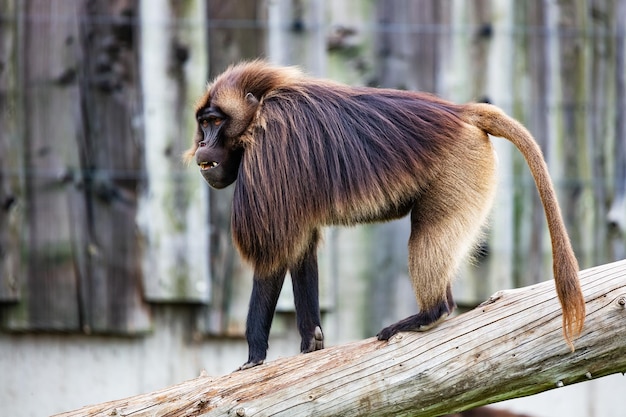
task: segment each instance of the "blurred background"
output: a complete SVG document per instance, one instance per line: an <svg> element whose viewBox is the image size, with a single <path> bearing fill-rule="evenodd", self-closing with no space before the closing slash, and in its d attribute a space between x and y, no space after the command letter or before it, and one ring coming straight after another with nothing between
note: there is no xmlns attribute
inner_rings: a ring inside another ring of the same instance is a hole
<svg viewBox="0 0 626 417"><path fill-rule="evenodd" d="M0 0L0 410L2 415L41 416L154 390L198 376L204 368L212 376L231 372L247 359L244 328L252 274L231 245L229 227L231 189L210 191L195 168L182 165L180 155L190 144L195 125L194 104L210 80L234 62L261 57L277 64L298 65L308 73L352 84L428 91L455 102L489 101L527 125L545 152L581 269L626 258L626 0L234 0ZM320 252L323 320L327 346L374 336L382 327L417 311L406 268L408 219L379 225L328 229ZM494 137L500 163L499 190L489 229L473 264L465 266L453 289L461 311L475 306L496 291L551 279L551 250L543 211L524 159L508 142ZM620 374L497 405L535 416L622 417L626 378ZM272 330L268 360L298 354L299 345L290 286L286 282Z"/></svg>

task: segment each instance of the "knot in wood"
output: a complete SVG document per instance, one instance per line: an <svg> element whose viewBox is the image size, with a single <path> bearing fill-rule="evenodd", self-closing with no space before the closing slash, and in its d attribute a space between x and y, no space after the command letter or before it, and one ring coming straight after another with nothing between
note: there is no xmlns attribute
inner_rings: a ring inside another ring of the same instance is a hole
<svg viewBox="0 0 626 417"><path fill-rule="evenodd" d="M246 413L244 408L238 408L236 411L236 415L239 417L243 417L247 414Z"/></svg>
<svg viewBox="0 0 626 417"><path fill-rule="evenodd" d="M620 296L617 300L617 304L622 307L625 307L626 305L626 296Z"/></svg>

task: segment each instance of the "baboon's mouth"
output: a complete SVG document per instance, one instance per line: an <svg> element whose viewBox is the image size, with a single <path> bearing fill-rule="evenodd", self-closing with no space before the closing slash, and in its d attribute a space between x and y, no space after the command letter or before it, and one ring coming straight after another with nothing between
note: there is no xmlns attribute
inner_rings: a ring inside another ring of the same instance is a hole
<svg viewBox="0 0 626 417"><path fill-rule="evenodd" d="M210 161L212 162L201 162L199 165L202 171L203 170L209 170L217 167L218 165L219 167L219 163L215 161Z"/></svg>

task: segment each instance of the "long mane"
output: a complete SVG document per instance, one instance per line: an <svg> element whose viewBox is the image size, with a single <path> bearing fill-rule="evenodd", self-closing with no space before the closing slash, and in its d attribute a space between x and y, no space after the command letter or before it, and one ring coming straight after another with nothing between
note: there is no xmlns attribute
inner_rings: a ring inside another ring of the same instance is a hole
<svg viewBox="0 0 626 417"><path fill-rule="evenodd" d="M250 131L253 141L247 145L239 172L233 205L233 230L235 241L246 258L270 265L276 260L268 258L269 254L282 259L296 259L303 250L297 243L309 241L304 237L314 231L301 229L309 224L334 224L351 225L358 222L375 221L397 212L397 217L406 214L419 197L420 193L437 174L440 165L455 138L451 132L458 132L461 122L458 106L421 93L369 88L354 88L326 81L304 78L300 81L271 90L262 98L261 105Z"/></svg>

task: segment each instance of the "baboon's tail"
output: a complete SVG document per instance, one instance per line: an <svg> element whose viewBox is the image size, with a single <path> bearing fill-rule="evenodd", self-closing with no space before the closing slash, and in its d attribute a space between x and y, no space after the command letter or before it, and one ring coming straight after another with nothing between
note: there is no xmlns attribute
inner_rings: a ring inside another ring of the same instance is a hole
<svg viewBox="0 0 626 417"><path fill-rule="evenodd" d="M529 131L520 123L507 115L499 108L488 104L477 103L464 106L462 117L468 122L476 126L491 135L504 138L512 142L523 155L527 162L536 184L544 209L551 238L553 257L553 270L556 288L563 312L563 331L565 340L572 350L574 350L573 339L580 335L584 324L585 316L585 302L580 286L578 275L579 268L565 227L550 176L541 150Z"/></svg>

